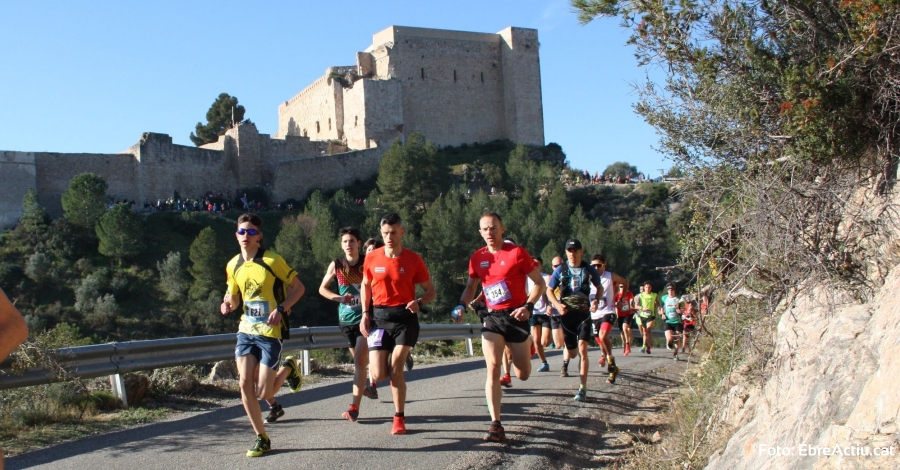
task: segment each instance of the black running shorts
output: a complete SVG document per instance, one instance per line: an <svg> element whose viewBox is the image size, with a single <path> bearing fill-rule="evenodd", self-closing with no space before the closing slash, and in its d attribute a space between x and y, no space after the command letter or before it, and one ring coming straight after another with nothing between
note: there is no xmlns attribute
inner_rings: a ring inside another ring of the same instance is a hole
<svg viewBox="0 0 900 470"><path fill-rule="evenodd" d="M682 323L674 323L676 324L666 322L665 325L665 329L666 331L670 331L683 332L683 327Z"/></svg>
<svg viewBox="0 0 900 470"><path fill-rule="evenodd" d="M617 322L617 326L621 329L626 325L631 328L636 328L636 323L634 319L634 314L631 315L618 317Z"/></svg>
<svg viewBox="0 0 900 470"><path fill-rule="evenodd" d="M562 324L562 319L563 317L559 315L552 315L551 317L550 315L550 320L551 328L554 329L560 329L563 327Z"/></svg>
<svg viewBox="0 0 900 470"><path fill-rule="evenodd" d="M499 334L504 337L505 341L509 343L521 343L525 341L530 337L529 324L528 320L517 320L511 317L507 314L501 315L489 315L485 316L481 333L487 332Z"/></svg>
<svg viewBox="0 0 900 470"><path fill-rule="evenodd" d="M363 337L364 341L365 339L360 330L360 325L358 324L352 325L340 326L341 330L348 342L351 349L355 348L357 343L358 338Z"/></svg>
<svg viewBox="0 0 900 470"><path fill-rule="evenodd" d="M382 329L384 332L379 345L374 345L371 343L372 333L370 330L369 349L377 351L381 350L388 351L393 351L396 345L415 346L419 335L420 329L417 315L406 310L407 314L403 314L399 311L406 309L402 307L397 307L387 308L375 307L373 323L371 330Z"/></svg>
<svg viewBox="0 0 900 470"><path fill-rule="evenodd" d="M545 314L532 314L530 321L531 326L540 326L544 328L551 328L551 323L550 316Z"/></svg>
<svg viewBox="0 0 900 470"><path fill-rule="evenodd" d="M592 337L592 325L589 316L571 313L561 317L562 326L566 348L569 350L577 350L579 340L590 341Z"/></svg>

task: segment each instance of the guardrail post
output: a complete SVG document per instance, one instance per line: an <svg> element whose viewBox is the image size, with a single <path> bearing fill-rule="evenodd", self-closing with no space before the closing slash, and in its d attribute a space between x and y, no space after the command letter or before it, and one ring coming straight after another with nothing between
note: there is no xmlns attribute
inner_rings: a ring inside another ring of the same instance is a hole
<svg viewBox="0 0 900 470"><path fill-rule="evenodd" d="M465 343L466 341L466 347L467 355L470 357L474 355L474 352L472 338L466 338Z"/></svg>
<svg viewBox="0 0 900 470"><path fill-rule="evenodd" d="M129 407L127 398L127 394L125 386L124 380L120 374L110 375L109 378L113 394L115 398L121 400L123 407L127 409Z"/></svg>
<svg viewBox="0 0 900 470"><path fill-rule="evenodd" d="M302 360L302 372L304 376L310 375L310 355L309 350L301 350Z"/></svg>

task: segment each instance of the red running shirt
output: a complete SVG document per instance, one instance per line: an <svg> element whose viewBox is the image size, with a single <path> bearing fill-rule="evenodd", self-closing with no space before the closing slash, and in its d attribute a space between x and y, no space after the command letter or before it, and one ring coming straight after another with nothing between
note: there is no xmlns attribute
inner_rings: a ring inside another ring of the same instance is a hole
<svg viewBox="0 0 900 470"><path fill-rule="evenodd" d="M525 249L519 246L505 243L497 253L491 253L487 247L481 248L472 255L469 264L469 277L480 279L487 303L491 309L500 310L523 306L527 300L526 281L527 275L535 269L536 263Z"/></svg>
<svg viewBox="0 0 900 470"><path fill-rule="evenodd" d="M624 294L625 295L617 293L615 296L614 301L616 305L617 315L619 317L623 317L631 315L635 313L631 308L631 303L634 298L633 293L629 291L625 291Z"/></svg>
<svg viewBox="0 0 900 470"><path fill-rule="evenodd" d="M399 257L393 258L385 255L383 248L374 250L366 255L363 268L364 274L371 284L373 305L378 306L398 306L407 304L415 299L415 285L426 282L430 279L429 273L421 257L416 253L404 247Z"/></svg>

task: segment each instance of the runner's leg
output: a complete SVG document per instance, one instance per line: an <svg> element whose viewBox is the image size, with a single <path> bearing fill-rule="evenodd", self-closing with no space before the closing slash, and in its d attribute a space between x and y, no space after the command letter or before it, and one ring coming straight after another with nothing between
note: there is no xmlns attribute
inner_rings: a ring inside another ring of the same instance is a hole
<svg viewBox="0 0 900 470"><path fill-rule="evenodd" d="M406 393L407 389L404 376L404 366L411 347L412 346L398 345L394 347L392 356L391 373L391 387L396 413L403 413L405 408Z"/></svg>
<svg viewBox="0 0 900 470"><path fill-rule="evenodd" d="M354 369L353 396L353 405L358 407L361 403L362 393L366 385L367 377L367 369L369 361L369 353L367 343L367 339L361 336L356 339L356 347L349 350L354 359L355 371Z"/></svg>
<svg viewBox="0 0 900 470"><path fill-rule="evenodd" d="M541 326L536 324L531 327L532 339L535 344L536 350L541 362L546 362L546 357L544 351L544 346L545 346L542 342L542 330L545 330Z"/></svg>
<svg viewBox="0 0 900 470"><path fill-rule="evenodd" d="M502 392L500 382L500 368L506 347L505 339L499 334L486 331L482 333L482 347L487 369L486 375L485 392L492 421L499 421Z"/></svg>
<svg viewBox="0 0 900 470"><path fill-rule="evenodd" d="M254 431L257 435L261 434L265 434L265 430L257 393L257 381L255 372L259 363L255 356L251 355L240 356L236 359L239 376L239 381L241 392L241 398L243 406L250 420Z"/></svg>

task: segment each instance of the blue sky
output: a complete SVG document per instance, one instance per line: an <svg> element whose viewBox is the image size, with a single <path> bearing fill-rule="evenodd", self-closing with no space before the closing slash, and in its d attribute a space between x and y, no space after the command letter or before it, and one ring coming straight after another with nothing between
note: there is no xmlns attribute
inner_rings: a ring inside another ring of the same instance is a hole
<svg viewBox="0 0 900 470"><path fill-rule="evenodd" d="M627 34L616 19L602 19L581 27L567 1L503 0L410 1L406 0L319 2L297 1L85 1L37 1L0 3L0 150L102 153L117 153L136 143L144 131L170 134L175 144L192 145L188 137L220 92L236 95L262 133L274 134L277 129L277 106L320 77L328 66L355 64L355 54L371 44L373 34L391 25L496 33L509 25L539 29L545 132L546 141L560 143L574 167L598 172L614 161L627 161L653 177L672 164L653 149L659 140L654 130L633 112L633 84L642 82L647 70L638 69L632 48L625 45Z"/></svg>

